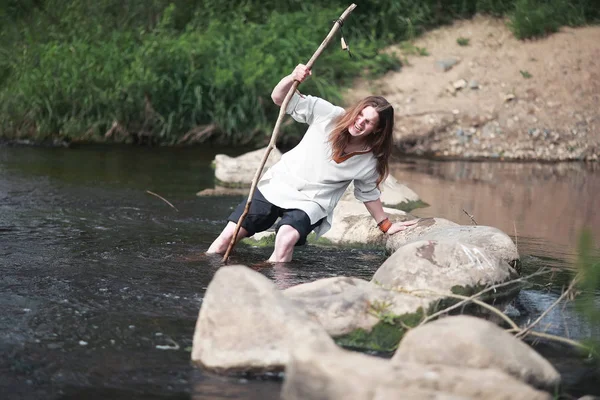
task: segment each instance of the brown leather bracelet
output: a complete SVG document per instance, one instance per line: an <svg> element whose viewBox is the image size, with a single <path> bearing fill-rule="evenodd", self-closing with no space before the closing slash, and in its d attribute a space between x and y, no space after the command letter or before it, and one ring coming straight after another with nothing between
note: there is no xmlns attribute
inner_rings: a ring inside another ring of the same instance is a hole
<svg viewBox="0 0 600 400"><path fill-rule="evenodd" d="M392 224L389 219L390 218L385 218L385 219L379 222L377 226L383 233L385 233L389 230L392 225Z"/></svg>

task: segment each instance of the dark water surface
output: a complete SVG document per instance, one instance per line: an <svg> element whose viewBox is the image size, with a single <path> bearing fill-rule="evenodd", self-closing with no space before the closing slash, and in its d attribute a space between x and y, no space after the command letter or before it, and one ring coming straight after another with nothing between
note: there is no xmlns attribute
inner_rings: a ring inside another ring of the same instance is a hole
<svg viewBox="0 0 600 400"><path fill-rule="evenodd" d="M247 380L214 376L193 368L189 361L194 326L204 291L221 262L219 258L202 255L224 224L224 219L242 197L199 198L195 193L214 184L210 163L218 149L184 148L87 147L75 149L0 147L0 309L0 393L7 399L278 399L281 382L277 379ZM432 206L413 212L416 216L441 216L463 224L472 223L462 209L472 214L479 224L496 226L515 236L528 273L543 264L569 270L579 230L589 225L598 243L600 228L597 199L600 192L599 170L578 164L551 165L437 162L423 160L394 163L393 173ZM382 251L352 250L306 246L296 252L294 262L284 267L265 267L264 262L271 250L238 246L231 260L260 270L281 288L329 276L346 275L369 279L384 259ZM567 378L570 393L592 393L600 374L562 347L545 346L541 350ZM514 307L513 316L522 324L535 317L561 293L559 284L522 291ZM577 338L599 335L568 306L550 314L542 328L550 332ZM172 208L146 190L160 194L178 209Z"/></svg>

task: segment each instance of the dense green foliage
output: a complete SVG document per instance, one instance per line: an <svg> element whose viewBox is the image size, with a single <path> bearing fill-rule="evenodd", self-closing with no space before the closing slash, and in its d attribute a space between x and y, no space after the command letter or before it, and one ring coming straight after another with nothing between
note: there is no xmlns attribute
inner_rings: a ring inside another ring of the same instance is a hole
<svg viewBox="0 0 600 400"><path fill-rule="evenodd" d="M337 0L326 2L293 0L289 1L171 0L0 0L0 137L42 139L50 137L81 141L115 140L173 144L189 138L218 140L229 143L265 142L270 134L278 113L269 96L273 86L298 63L307 61L332 27L332 23L350 3ZM345 25L343 31L354 57L340 50L336 39L316 63L315 73L302 89L339 102L341 88L350 84L353 77L375 75L402 66L397 57L379 52L388 43L409 39L429 28L480 12L498 15L513 14L512 27L516 35L523 38L548 33L563 24L579 24L597 19L598 11L592 1L536 0L371 0L360 2Z"/></svg>

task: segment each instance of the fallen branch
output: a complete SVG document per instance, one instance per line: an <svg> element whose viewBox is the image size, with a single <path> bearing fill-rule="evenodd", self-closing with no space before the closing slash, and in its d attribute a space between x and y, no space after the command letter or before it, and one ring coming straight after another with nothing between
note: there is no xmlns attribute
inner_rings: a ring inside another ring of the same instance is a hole
<svg viewBox="0 0 600 400"><path fill-rule="evenodd" d="M157 197L162 200L178 212L178 209L172 204L167 200L161 196L155 193L148 190L146 190L147 193Z"/></svg>
<svg viewBox="0 0 600 400"><path fill-rule="evenodd" d="M411 291L402 291L400 292L416 295L415 292L423 292L442 297L446 297L464 300L469 301L482 307L487 309L500 317L511 326L512 329L520 330L517 324L505 314L501 311L495 307L484 302L472 296L471 297L449 293L443 293L430 290L426 289L418 289Z"/></svg>
<svg viewBox="0 0 600 400"><path fill-rule="evenodd" d="M511 328L505 331L509 333L514 333L516 338L523 340L528 335L563 343L588 351L592 351L589 347L582 343L575 340L542 332L533 331L531 330L535 325L539 323L544 316L572 291L576 283L577 277L572 281L568 288L545 312L526 328L522 329L509 317L497 308L482 301L476 298L483 294L497 288L528 279L532 277L551 272L551 270L543 269L528 276L492 286L469 297L450 293L442 293L427 289L405 290L401 288L384 288L388 290L419 296L418 293L425 293L436 296L454 298L463 300L458 303L437 312L425 318L419 325L419 326L439 316L459 307L464 304L471 302L489 310L503 319Z"/></svg>
<svg viewBox="0 0 600 400"><path fill-rule="evenodd" d="M280 107L279 115L277 120L268 146L252 181L250 190L244 210L238 221L231 240L227 249L223 257L223 262L226 264L230 254L237 241L237 237L243 221L248 213L256 187L262 173L262 171L270 153L275 147L281 123L286 112L287 106L297 88L300 83L299 81L294 81ZM311 69L314 63L339 29L349 14L356 8L356 4L351 4L335 22L333 27L327 36L310 59L306 65L307 69Z"/></svg>
<svg viewBox="0 0 600 400"><path fill-rule="evenodd" d="M549 334L542 332L533 331L529 331L528 334L529 335L550 340L560 342L574 346L583 349L587 351L592 351L589 347L582 343L571 339L555 335ZM507 330L507 332L512 333L519 333L522 331L520 328L516 330L512 329Z"/></svg>
<svg viewBox="0 0 600 400"><path fill-rule="evenodd" d="M455 304L437 312L425 318L419 325L422 325L438 317L464 305L479 297L488 292L492 291L496 291L496 289L514 284L519 282L523 282L533 277L549 273L551 271L547 269L541 269L536 272L525 277L519 278L513 280L498 284L493 285L471 296L466 298L459 302Z"/></svg>

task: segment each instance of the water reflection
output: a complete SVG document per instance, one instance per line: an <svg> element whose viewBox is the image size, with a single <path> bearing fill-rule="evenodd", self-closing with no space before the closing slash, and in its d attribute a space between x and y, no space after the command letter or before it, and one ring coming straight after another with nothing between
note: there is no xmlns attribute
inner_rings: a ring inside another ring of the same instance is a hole
<svg viewBox="0 0 600 400"><path fill-rule="evenodd" d="M584 227L592 230L596 243L600 243L600 169L597 164L567 163L556 164L518 163L433 162L424 160L416 160L412 162L397 162L392 165L391 173L402 182L419 194L430 207L413 211L414 215L443 217L461 224L468 225L473 223L465 211L474 217L477 224L497 227L521 242L520 253L548 255L561 259L572 259L579 234Z"/></svg>

